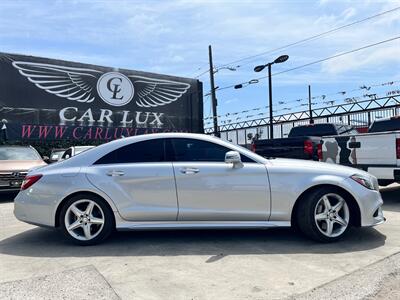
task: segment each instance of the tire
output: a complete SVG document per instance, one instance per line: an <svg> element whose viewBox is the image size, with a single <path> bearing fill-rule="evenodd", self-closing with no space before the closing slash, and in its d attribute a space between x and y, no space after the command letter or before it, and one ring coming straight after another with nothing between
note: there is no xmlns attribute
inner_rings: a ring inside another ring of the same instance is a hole
<svg viewBox="0 0 400 300"><path fill-rule="evenodd" d="M304 197L299 204L297 211L297 224L303 234L312 239L319 242L333 242L338 240L343 237L350 225L350 213L351 211L344 195L334 188L330 187L326 188L320 188L313 191Z"/></svg>
<svg viewBox="0 0 400 300"><path fill-rule="evenodd" d="M60 218L59 220L60 228L66 238L73 243L84 246L93 245L103 242L107 238L108 238L115 228L115 222L113 213L106 202L101 198L94 195L79 194L69 199L64 203L60 213Z"/></svg>

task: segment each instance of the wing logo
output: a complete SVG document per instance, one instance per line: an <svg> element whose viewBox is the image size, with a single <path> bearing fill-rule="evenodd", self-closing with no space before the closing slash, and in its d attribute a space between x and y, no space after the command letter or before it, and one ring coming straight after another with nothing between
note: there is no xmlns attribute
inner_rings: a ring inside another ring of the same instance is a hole
<svg viewBox="0 0 400 300"><path fill-rule="evenodd" d="M106 103L112 106L123 106L127 104L137 95L136 100L136 104L140 107L149 108L154 107L165 106L178 100L191 88L190 84L186 83L168 80L132 75L127 76L118 72L109 72L105 73L94 69L79 68L48 64L19 61L13 61L12 64L18 71L37 87L47 92L66 99L83 103L90 103L94 101L97 95Z"/></svg>

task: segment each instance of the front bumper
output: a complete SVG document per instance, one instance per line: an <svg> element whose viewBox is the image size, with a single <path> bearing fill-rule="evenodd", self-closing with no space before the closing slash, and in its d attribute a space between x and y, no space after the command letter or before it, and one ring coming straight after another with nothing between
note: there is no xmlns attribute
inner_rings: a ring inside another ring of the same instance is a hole
<svg viewBox="0 0 400 300"><path fill-rule="evenodd" d="M27 174L27 171L0 171L0 192L3 191L17 191L19 190L24 179Z"/></svg>
<svg viewBox="0 0 400 300"><path fill-rule="evenodd" d="M357 183L353 180L349 178L350 179L346 179L347 190L350 191L356 200L360 209L361 223L361 227L374 226L384 223L386 219L385 218L382 210L383 200L379 191L373 190L368 189Z"/></svg>
<svg viewBox="0 0 400 300"><path fill-rule="evenodd" d="M361 212L361 226L375 226L384 223L386 220L383 214L382 205L383 205L383 201L379 192L375 192L377 193L369 199L363 199L364 201L362 202L367 202L368 205L364 205L363 208L360 208Z"/></svg>

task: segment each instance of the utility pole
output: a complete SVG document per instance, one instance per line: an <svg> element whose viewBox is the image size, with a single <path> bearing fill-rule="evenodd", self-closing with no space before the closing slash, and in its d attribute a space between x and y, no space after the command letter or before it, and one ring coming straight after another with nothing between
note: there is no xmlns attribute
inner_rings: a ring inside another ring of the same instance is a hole
<svg viewBox="0 0 400 300"><path fill-rule="evenodd" d="M311 91L311 85L308 85L308 92L309 108L309 122L310 124L314 124L314 121L312 115L312 104L311 100L312 102Z"/></svg>
<svg viewBox="0 0 400 300"><path fill-rule="evenodd" d="M273 121L273 113L272 94L272 78L271 69L272 63L269 63L268 66L268 71L269 89L269 106L270 130L270 139L272 139L274 138Z"/></svg>
<svg viewBox="0 0 400 300"><path fill-rule="evenodd" d="M209 63L210 77L211 95L212 109L213 115L213 119L214 135L218 137L220 137L220 133L218 130L217 110L217 102L215 90L214 76L214 72L212 56L212 49L210 44L209 46Z"/></svg>

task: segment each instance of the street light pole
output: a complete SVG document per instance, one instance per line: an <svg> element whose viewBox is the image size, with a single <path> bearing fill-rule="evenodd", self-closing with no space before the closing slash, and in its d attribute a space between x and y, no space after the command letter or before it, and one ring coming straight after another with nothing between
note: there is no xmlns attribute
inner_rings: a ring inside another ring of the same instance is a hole
<svg viewBox="0 0 400 300"><path fill-rule="evenodd" d="M274 137L273 124L273 113L272 94L272 78L271 69L272 63L269 63L268 66L268 72L269 90L269 115L270 121L269 119L270 129L270 139L273 139Z"/></svg>
<svg viewBox="0 0 400 300"><path fill-rule="evenodd" d="M272 92L272 81L271 66L274 64L278 63L282 63L288 60L289 56L287 55L281 55L272 62L262 65L256 66L254 69L255 72L261 72L266 67L268 67L268 71L269 91L269 112L270 118L269 122L270 130L270 139L274 139L273 128L273 113ZM238 89L240 85L237 85Z"/></svg>

